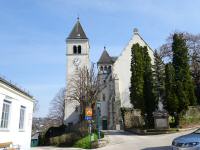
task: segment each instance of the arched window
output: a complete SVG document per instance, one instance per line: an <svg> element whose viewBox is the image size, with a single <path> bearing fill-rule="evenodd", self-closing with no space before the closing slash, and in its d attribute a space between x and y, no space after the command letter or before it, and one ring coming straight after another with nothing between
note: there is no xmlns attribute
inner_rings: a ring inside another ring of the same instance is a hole
<svg viewBox="0 0 200 150"><path fill-rule="evenodd" d="M76 54L77 52L77 46L74 45L73 48L73 53Z"/></svg>
<svg viewBox="0 0 200 150"><path fill-rule="evenodd" d="M108 67L108 71L110 74L111 70L111 66Z"/></svg>
<svg viewBox="0 0 200 150"><path fill-rule="evenodd" d="M100 69L100 71L103 71L103 66L101 66Z"/></svg>
<svg viewBox="0 0 200 150"><path fill-rule="evenodd" d="M106 66L104 66L104 73L107 73L108 71L108 67Z"/></svg>
<svg viewBox="0 0 200 150"><path fill-rule="evenodd" d="M78 54L81 54L81 46L79 44L78 49Z"/></svg>

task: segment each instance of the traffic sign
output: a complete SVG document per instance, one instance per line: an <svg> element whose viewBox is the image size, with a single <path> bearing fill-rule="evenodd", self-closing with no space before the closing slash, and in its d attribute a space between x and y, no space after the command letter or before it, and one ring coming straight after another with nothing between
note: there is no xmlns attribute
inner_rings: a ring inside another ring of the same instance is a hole
<svg viewBox="0 0 200 150"><path fill-rule="evenodd" d="M92 120L92 117L90 116L85 116L85 120Z"/></svg>
<svg viewBox="0 0 200 150"><path fill-rule="evenodd" d="M87 107L85 110L85 116L89 116L92 117L92 108L91 107Z"/></svg>

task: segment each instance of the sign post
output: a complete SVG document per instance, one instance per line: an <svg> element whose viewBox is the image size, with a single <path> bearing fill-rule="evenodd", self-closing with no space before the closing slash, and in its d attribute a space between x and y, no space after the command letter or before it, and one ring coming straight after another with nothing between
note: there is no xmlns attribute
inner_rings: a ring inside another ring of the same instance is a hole
<svg viewBox="0 0 200 150"><path fill-rule="evenodd" d="M91 142L92 138L91 140L92 128L92 123L91 125L92 119L92 108L90 107L86 107L85 112L85 120L88 120L89 122L89 135L90 147L91 149Z"/></svg>
<svg viewBox="0 0 200 150"><path fill-rule="evenodd" d="M90 122L89 125L89 136L90 148L92 148L91 144L91 140L92 128L91 121L88 122Z"/></svg>
<svg viewBox="0 0 200 150"><path fill-rule="evenodd" d="M99 101L98 100L96 105L97 109L97 121L98 135L98 142L101 137L100 136L100 119L101 111L100 113L101 107L101 102Z"/></svg>

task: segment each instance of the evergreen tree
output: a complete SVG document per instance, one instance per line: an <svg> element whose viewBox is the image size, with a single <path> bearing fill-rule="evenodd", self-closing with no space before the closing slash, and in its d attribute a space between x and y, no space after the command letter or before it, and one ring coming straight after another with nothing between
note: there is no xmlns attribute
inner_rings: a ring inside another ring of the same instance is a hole
<svg viewBox="0 0 200 150"><path fill-rule="evenodd" d="M164 63L159 55L155 49L154 56L154 60L153 71L154 85L154 89L156 101L157 105L158 103L159 100L163 101L164 100L165 92L165 67Z"/></svg>
<svg viewBox="0 0 200 150"><path fill-rule="evenodd" d="M175 83L176 87L175 89L179 104L178 111L179 114L182 111L187 110L188 106L190 105L194 105L196 102L196 98L194 92L194 87L190 73L189 66L188 61L189 63L188 53L188 49L186 45L186 41L184 39L182 34L174 34L173 39L172 47L173 55L173 62L172 62L175 72Z"/></svg>
<svg viewBox="0 0 200 150"><path fill-rule="evenodd" d="M132 46L131 53L131 77L130 94L130 101L134 108L139 109L141 109L142 113L144 113L144 97L143 92L144 80L143 75L144 73L143 62L142 47L137 43Z"/></svg>
<svg viewBox="0 0 200 150"><path fill-rule="evenodd" d="M156 108L156 104L153 90L153 81L152 68L151 59L149 55L147 47L145 47L147 46L143 47L143 54L144 74L143 78L144 76L144 86L143 90L144 94L145 113L147 113L148 126L151 127L153 127L154 123L153 116L153 112L154 112Z"/></svg>
<svg viewBox="0 0 200 150"><path fill-rule="evenodd" d="M174 116L176 112L177 113L179 106L178 99L176 95L175 88L175 73L173 65L171 63L167 63L169 64L166 64L165 69L165 91L164 106L165 108L171 116Z"/></svg>
<svg viewBox="0 0 200 150"><path fill-rule="evenodd" d="M154 86L153 79L152 68L151 59L148 52L148 48L146 46L144 47L141 46L137 43L132 46L131 68L131 77L130 96L130 100L134 108L140 109L143 115L147 114L146 119L146 123L148 127L152 127L154 122L153 117L153 113L156 109L156 105L155 98L153 90L153 84Z"/></svg>

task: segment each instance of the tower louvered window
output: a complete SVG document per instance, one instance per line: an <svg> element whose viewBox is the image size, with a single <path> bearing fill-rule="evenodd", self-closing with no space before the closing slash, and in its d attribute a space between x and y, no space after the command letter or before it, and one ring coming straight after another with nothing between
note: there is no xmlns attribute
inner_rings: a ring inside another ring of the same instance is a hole
<svg viewBox="0 0 200 150"><path fill-rule="evenodd" d="M74 45L73 48L73 53L76 54L77 54L77 46Z"/></svg>
<svg viewBox="0 0 200 150"><path fill-rule="evenodd" d="M81 46L79 44L78 49L78 54L81 54Z"/></svg>

